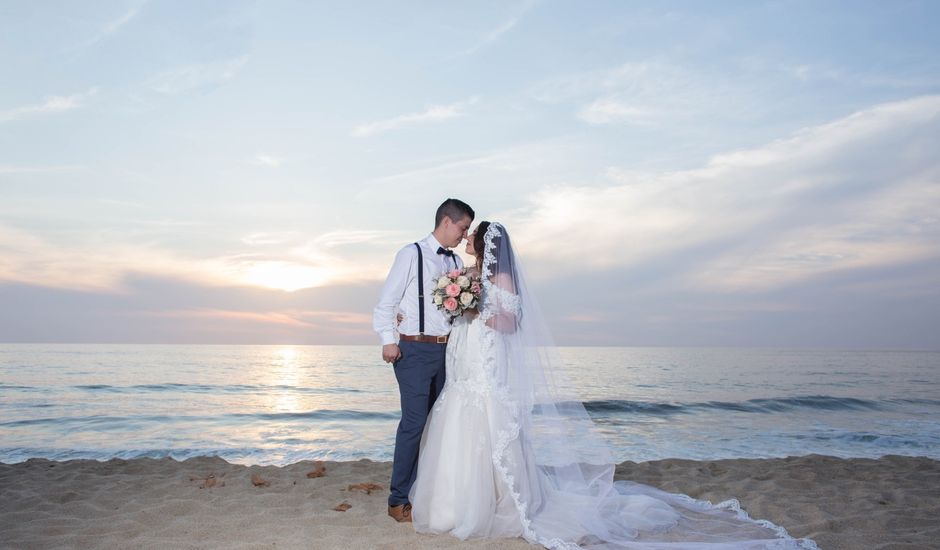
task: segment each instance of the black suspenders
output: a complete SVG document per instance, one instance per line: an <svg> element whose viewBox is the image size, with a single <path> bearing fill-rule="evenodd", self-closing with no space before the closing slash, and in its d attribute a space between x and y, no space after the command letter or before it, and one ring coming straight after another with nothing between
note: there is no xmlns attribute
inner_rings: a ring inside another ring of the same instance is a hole
<svg viewBox="0 0 940 550"><path fill-rule="evenodd" d="M417 250L418 256L418 271L417 275L418 281L419 320L419 334L424 336L425 324L425 307L424 293L425 289L423 279L423 256L421 246L417 243L413 243ZM457 269L457 265L456 256L452 256L451 258L454 263L455 269Z"/></svg>
<svg viewBox="0 0 940 550"><path fill-rule="evenodd" d="M421 248L419 243L414 243L418 254L418 271L417 275L418 279L418 290L419 312L419 334L424 336L425 325L424 321L425 317L424 305L424 292L425 290L423 280L423 257Z"/></svg>

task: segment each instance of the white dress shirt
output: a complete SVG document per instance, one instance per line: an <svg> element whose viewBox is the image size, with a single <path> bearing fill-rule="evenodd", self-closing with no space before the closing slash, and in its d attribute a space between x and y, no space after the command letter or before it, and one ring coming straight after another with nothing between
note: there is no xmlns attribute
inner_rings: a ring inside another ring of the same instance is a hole
<svg viewBox="0 0 940 550"><path fill-rule="evenodd" d="M398 342L397 334L415 335L419 334L419 316L417 268L417 251L413 243L401 248L397 254L382 290L378 305L374 308L373 323L374 329L379 335L383 345L393 344ZM432 234L418 242L422 250L424 269L423 276L424 288L424 334L434 336L448 335L452 327L449 319L433 304L432 293L435 281L443 272L463 267L463 261L456 253L451 257L437 254L438 248L442 246ZM404 318L397 326L396 315L400 312Z"/></svg>

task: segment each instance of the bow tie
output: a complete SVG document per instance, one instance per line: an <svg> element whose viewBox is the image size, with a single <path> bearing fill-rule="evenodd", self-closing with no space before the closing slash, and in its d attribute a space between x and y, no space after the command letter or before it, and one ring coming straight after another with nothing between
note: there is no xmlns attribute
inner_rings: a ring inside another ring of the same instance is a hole
<svg viewBox="0 0 940 550"><path fill-rule="evenodd" d="M437 254L440 255L442 254L449 257L453 257L454 256L454 252L450 250L444 249L443 247L439 247L437 250Z"/></svg>

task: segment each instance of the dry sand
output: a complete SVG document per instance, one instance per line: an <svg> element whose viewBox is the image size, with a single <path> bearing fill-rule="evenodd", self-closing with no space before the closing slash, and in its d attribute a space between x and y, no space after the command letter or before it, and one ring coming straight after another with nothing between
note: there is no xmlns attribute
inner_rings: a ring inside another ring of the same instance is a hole
<svg viewBox="0 0 940 550"><path fill-rule="evenodd" d="M391 464L367 461L326 463L323 477L308 478L316 463L305 461L283 467L234 465L218 458L202 457L179 462L173 459L77 460L58 462L38 458L12 465L0 463L0 548L51 548L363 548L482 548L533 549L522 540L480 540L465 542L446 536L417 535L408 524L397 524L386 516L387 485ZM672 459L640 463L625 462L617 467L617 476L715 502L735 497L752 517L768 519L787 528L793 536L814 538L823 550L876 549L890 550L940 548L940 462L931 459L890 456L879 459L842 459L813 455L783 459L694 461ZM376 483L382 488L369 494L348 489L349 484ZM343 501L351 505L345 512L332 510Z"/></svg>

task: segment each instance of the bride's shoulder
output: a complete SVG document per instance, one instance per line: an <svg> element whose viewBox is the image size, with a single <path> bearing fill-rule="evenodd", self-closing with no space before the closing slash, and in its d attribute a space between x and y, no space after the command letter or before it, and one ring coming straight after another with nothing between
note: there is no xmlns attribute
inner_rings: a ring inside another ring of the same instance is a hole
<svg viewBox="0 0 940 550"><path fill-rule="evenodd" d="M466 268L466 275L468 276L475 277L479 277L480 272L477 266L473 265L475 266L470 266Z"/></svg>
<svg viewBox="0 0 940 550"><path fill-rule="evenodd" d="M515 283L512 277L509 273L502 272L496 274L491 280L493 284L501 289L512 293L516 293Z"/></svg>

